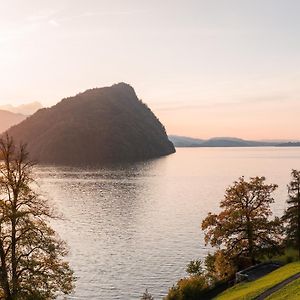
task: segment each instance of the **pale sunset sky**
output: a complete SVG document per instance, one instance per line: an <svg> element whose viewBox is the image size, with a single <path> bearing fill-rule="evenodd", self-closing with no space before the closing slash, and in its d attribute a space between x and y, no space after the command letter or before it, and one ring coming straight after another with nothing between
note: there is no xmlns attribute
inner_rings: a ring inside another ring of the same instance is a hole
<svg viewBox="0 0 300 300"><path fill-rule="evenodd" d="M250 139L300 139L300 1L281 0L81 0L0 0L0 104L17 104L38 101L45 106L51 106L65 97L74 95L89 88L107 86L124 81L134 87L139 98L146 102L166 127L168 133L203 138L218 136L232 136Z"/></svg>

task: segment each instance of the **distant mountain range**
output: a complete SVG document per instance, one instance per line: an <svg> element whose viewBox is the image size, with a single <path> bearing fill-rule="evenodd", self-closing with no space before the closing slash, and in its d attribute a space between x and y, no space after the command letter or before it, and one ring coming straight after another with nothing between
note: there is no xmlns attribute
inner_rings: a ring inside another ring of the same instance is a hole
<svg viewBox="0 0 300 300"><path fill-rule="evenodd" d="M0 106L0 110L10 111L11 112L24 115L27 116L31 115L43 107L40 102L31 102L33 103L23 104L18 106L14 106L10 104Z"/></svg>
<svg viewBox="0 0 300 300"><path fill-rule="evenodd" d="M73 97L67 98L50 108L41 109L19 124L9 129L8 133L18 142L25 142L28 146L28 150L32 159L41 163L67 165L94 165L119 162L133 162L163 156L176 152L173 144L169 141L164 127L146 104L137 98L135 91L129 84L119 83L110 87L90 89Z"/></svg>
<svg viewBox="0 0 300 300"><path fill-rule="evenodd" d="M238 138L230 137L217 137L205 140L203 139L199 139L181 136L173 135L169 135L169 138L173 143L175 147L254 147L277 146L300 146L300 142L298 141L275 140L263 141L258 141L246 140Z"/></svg>
<svg viewBox="0 0 300 300"><path fill-rule="evenodd" d="M300 147L300 142L284 142L286 143L282 143L278 144L278 146L285 147Z"/></svg>
<svg viewBox="0 0 300 300"><path fill-rule="evenodd" d="M17 124L21 122L26 119L26 117L25 115L9 112L11 111L0 110L0 133L4 132L5 131L12 126Z"/></svg>

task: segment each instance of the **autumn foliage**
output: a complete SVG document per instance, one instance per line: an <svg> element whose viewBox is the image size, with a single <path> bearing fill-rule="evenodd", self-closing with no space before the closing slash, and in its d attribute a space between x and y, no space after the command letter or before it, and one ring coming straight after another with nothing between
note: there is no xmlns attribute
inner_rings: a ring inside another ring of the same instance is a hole
<svg viewBox="0 0 300 300"><path fill-rule="evenodd" d="M218 215L209 213L202 223L202 228L205 232L205 241L213 246L223 247L228 257L238 257L242 256L249 257L253 263L258 258L264 254L276 251L281 241L282 233L279 218L270 219L272 212L270 206L274 201L272 194L278 186L274 184L265 184L265 177L254 177L247 181L242 177L235 181L233 185L226 190L224 199L219 203L222 210Z"/></svg>
<svg viewBox="0 0 300 300"><path fill-rule="evenodd" d="M67 252L66 245L49 225L48 221L55 216L44 198L40 197L32 188L34 183L32 174L33 166L32 162L28 161L28 154L24 145L16 146L11 138L7 136L0 140L0 260L0 288L1 298L6 300L55 299L59 293L68 294L74 289L74 277L68 263L63 259Z"/></svg>

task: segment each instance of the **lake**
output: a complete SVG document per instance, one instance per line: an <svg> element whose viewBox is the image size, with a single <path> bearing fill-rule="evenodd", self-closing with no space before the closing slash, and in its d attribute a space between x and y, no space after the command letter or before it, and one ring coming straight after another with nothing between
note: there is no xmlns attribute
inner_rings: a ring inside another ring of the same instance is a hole
<svg viewBox="0 0 300 300"><path fill-rule="evenodd" d="M53 222L53 226L68 244L70 249L69 260L77 278L75 294L65 299L99 299L103 300L120 299L139 299L146 288L157 299L161 299L178 279L185 275L185 267L190 260L204 257L211 249L205 246L200 226L202 220L209 211L217 212L219 203L223 196L225 188L240 176L265 176L268 183L276 183L280 186L274 194L276 203L272 206L275 215L280 215L284 209L287 196L286 186L290 180L291 168L300 169L300 148L269 148L178 148L176 154L143 163L115 167L110 169L81 169L57 167L39 167L36 174L42 192L65 218L62 220Z"/></svg>

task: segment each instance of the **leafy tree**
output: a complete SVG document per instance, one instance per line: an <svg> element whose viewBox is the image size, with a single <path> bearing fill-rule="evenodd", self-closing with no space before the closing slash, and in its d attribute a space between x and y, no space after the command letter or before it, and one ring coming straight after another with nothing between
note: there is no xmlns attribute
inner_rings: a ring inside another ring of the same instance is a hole
<svg viewBox="0 0 300 300"><path fill-rule="evenodd" d="M67 253L66 245L48 225L47 221L55 216L47 204L46 200L38 195L32 188L34 182L32 174L33 163L27 160L28 154L24 145L17 147L8 135L0 139L0 262L0 288L3 295L1 299L12 300L19 299L23 300L36 299L55 299L59 293L69 294L74 289L74 278L73 273L68 264L62 259Z"/></svg>
<svg viewBox="0 0 300 300"><path fill-rule="evenodd" d="M202 261L200 260L192 260L187 266L186 271L188 274L193 275L199 275L199 276L203 274Z"/></svg>
<svg viewBox="0 0 300 300"><path fill-rule="evenodd" d="M235 262L227 256L224 250L218 250L213 254L208 254L206 258L205 259L206 275L209 279L210 283L215 283L219 281L227 280L233 277L237 270L235 264Z"/></svg>
<svg viewBox="0 0 300 300"><path fill-rule="evenodd" d="M288 192L289 198L287 201L288 207L285 211L282 220L287 223L286 230L287 238L288 242L297 247L298 251L298 255L300 259L300 171L292 170L291 174L292 178L291 182L288 186Z"/></svg>
<svg viewBox="0 0 300 300"><path fill-rule="evenodd" d="M225 255L229 258L244 256L249 257L253 265L258 257L270 251L277 251L279 243L281 240L281 221L277 218L270 221L269 218L272 214L270 204L275 201L271 195L278 185L273 184L265 184L265 177L254 177L247 181L241 176L238 181L236 181L226 190L224 200L222 200L220 206L223 210L218 215L209 213L202 223L202 228L205 232L205 241L224 250Z"/></svg>

